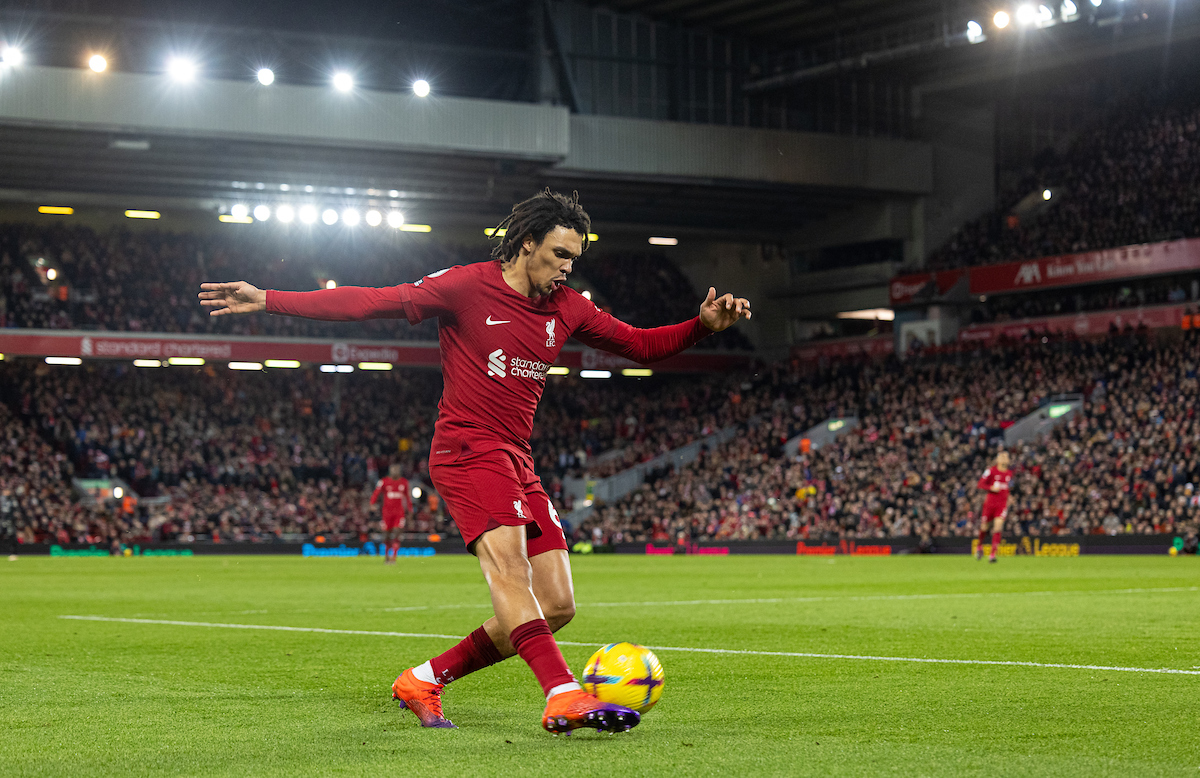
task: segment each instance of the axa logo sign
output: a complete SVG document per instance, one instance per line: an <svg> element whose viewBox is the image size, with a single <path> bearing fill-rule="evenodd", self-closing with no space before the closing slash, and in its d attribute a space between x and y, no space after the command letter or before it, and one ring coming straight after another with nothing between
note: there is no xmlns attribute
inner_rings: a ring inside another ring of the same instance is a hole
<svg viewBox="0 0 1200 778"><path fill-rule="evenodd" d="M1041 283L1042 278L1041 273L1040 263L1035 261L1022 264L1018 271L1013 285L1032 284L1036 284Z"/></svg>
<svg viewBox="0 0 1200 778"><path fill-rule="evenodd" d="M915 283L906 283L898 280L892 282L891 289L891 295L892 299L897 300L906 299L916 295L926 285L927 281L922 281Z"/></svg>
<svg viewBox="0 0 1200 778"><path fill-rule="evenodd" d="M506 364L507 358L502 348L489 353L488 358L487 373L495 377L502 378L506 372Z"/></svg>

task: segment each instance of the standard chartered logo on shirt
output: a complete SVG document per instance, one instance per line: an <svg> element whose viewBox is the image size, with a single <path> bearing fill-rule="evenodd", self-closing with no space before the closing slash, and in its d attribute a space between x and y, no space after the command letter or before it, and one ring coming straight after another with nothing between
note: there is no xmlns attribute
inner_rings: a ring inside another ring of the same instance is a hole
<svg viewBox="0 0 1200 778"><path fill-rule="evenodd" d="M550 365L541 361L516 358L510 358L504 354L503 349L497 349L488 355L487 371L488 375L502 379L507 373L515 377L544 380Z"/></svg>

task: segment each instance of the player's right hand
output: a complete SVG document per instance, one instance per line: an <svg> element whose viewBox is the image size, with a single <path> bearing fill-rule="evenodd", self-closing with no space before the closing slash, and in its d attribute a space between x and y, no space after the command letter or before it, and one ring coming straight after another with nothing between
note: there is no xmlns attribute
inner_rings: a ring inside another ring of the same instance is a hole
<svg viewBox="0 0 1200 778"><path fill-rule="evenodd" d="M266 310L266 293L243 280L236 282L206 283L201 284L202 291L198 294L201 306L212 308L209 316L214 316L260 312Z"/></svg>

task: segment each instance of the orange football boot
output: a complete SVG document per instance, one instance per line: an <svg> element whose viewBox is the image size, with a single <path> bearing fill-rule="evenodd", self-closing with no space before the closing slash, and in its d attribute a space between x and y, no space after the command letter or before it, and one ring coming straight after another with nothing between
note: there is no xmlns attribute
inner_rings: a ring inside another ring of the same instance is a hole
<svg viewBox="0 0 1200 778"><path fill-rule="evenodd" d="M629 708L601 701L581 690L574 690L557 694L548 701L543 717L543 726L546 730L555 734L585 727L594 728L598 731L617 732L628 731L640 722L640 713Z"/></svg>
<svg viewBox="0 0 1200 778"><path fill-rule="evenodd" d="M397 677L392 686L393 698L399 701L401 708L407 708L415 714L423 727L436 728L457 728L454 724L443 716L441 700L444 685L427 683L415 677L411 667Z"/></svg>

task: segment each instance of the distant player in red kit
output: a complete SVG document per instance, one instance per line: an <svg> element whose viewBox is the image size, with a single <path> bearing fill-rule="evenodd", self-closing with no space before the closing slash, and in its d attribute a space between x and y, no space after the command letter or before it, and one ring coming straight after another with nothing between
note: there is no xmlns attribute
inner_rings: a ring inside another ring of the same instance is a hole
<svg viewBox="0 0 1200 778"><path fill-rule="evenodd" d="M581 690L551 634L573 619L575 605L567 545L558 515L535 473L530 444L534 414L545 387L546 376L569 337L645 365L679 353L715 331L721 331L751 316L749 301L710 289L696 317L676 325L641 330L619 321L564 284L588 242L591 221L576 199L547 191L516 205L494 233L499 239L491 261L447 268L417 281L384 288L345 287L307 292L264 291L244 282L203 284L199 298L216 315L265 311L324 320L345 321L375 318L405 318L412 324L438 317L444 386L429 459L430 477L487 580L495 615L450 650L404 672L394 682L391 693L427 727L454 727L442 714L441 697L445 684L516 654L528 663L547 698L542 727L556 733L584 727L623 732L640 722L639 713L623 706L603 703Z"/></svg>
<svg viewBox="0 0 1200 778"><path fill-rule="evenodd" d="M382 496L382 521L386 544L385 563L394 563L400 546L400 535L413 508L409 481L402 477L402 470L400 464L391 464L389 471L389 475L379 480L369 502L374 506Z"/></svg>
<svg viewBox="0 0 1200 778"><path fill-rule="evenodd" d="M989 519L992 526L992 540L989 562L997 562L997 555L1006 516L1010 485L1013 474L1009 468L1010 458L1008 452L1002 450L997 455L994 465L986 469L978 483L978 488L985 490L986 494L981 512L976 559L982 559L983 550Z"/></svg>

